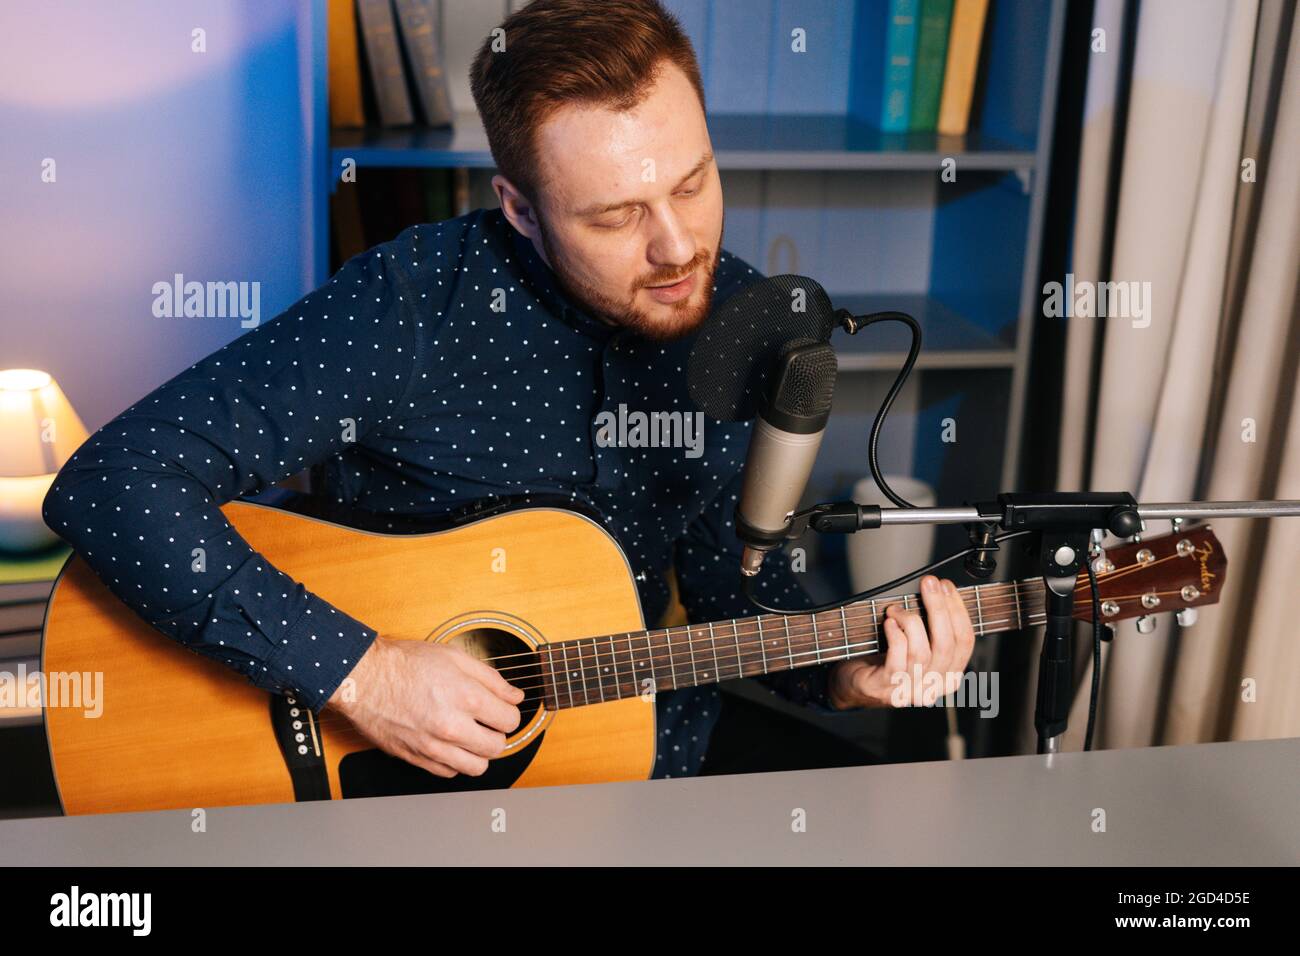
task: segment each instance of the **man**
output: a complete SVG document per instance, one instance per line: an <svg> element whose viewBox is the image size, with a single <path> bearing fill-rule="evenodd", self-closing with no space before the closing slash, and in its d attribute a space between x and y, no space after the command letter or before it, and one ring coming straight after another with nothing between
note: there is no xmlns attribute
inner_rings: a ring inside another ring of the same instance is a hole
<svg viewBox="0 0 1300 956"><path fill-rule="evenodd" d="M449 646L390 640L304 589L254 552L224 520L218 505L322 463L326 493L338 504L374 514L441 514L480 498L562 494L597 511L630 558L648 623L658 620L668 605L670 568L692 620L716 620L754 613L740 593L732 518L750 425L709 421L697 449L630 447L593 425L602 412L689 413L683 370L691 338L713 307L757 275L722 248L723 196L707 128L698 66L679 24L653 0L536 0L504 21L505 49L489 37L472 66L472 88L499 171L492 180L501 208L413 228L346 263L327 285L160 387L92 436L62 470L45 501L46 522L71 542L111 589L155 628L276 692L295 692L313 711L335 706L381 748L437 775L481 774L518 724L521 693L490 667ZM973 650L973 629L952 584L927 577L921 585L930 633L914 611L890 610L885 661L852 660L759 678L789 699L824 712L897 703L892 675L914 669L960 674ZM656 777L701 773L721 700L715 687L700 687L658 695ZM783 557L774 553L756 587L760 600L789 607L808 604ZM204 572L190 569L195 547L204 548Z"/></svg>

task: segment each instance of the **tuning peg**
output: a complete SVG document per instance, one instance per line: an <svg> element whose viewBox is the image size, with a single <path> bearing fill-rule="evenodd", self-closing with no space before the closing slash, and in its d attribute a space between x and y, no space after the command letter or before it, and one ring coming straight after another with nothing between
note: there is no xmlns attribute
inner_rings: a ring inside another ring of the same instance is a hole
<svg viewBox="0 0 1300 956"><path fill-rule="evenodd" d="M1141 615L1136 620L1136 628L1139 633L1146 634L1152 633L1156 628L1156 619L1154 615Z"/></svg>
<svg viewBox="0 0 1300 956"><path fill-rule="evenodd" d="M1194 607L1188 607L1180 610L1176 613L1176 620L1179 625L1183 627L1191 627L1198 621L1198 609Z"/></svg>

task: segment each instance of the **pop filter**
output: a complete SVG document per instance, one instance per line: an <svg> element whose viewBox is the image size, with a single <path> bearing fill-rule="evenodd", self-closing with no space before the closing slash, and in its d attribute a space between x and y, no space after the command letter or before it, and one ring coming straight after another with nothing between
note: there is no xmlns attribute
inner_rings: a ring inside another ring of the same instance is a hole
<svg viewBox="0 0 1300 956"><path fill-rule="evenodd" d="M782 349L792 339L811 339L818 343L826 342L837 323L834 307L822 286L813 279L796 275L781 275L758 280L735 293L705 322L695 340L688 360L688 388L693 402L710 417L722 421L744 421L755 417Z"/></svg>

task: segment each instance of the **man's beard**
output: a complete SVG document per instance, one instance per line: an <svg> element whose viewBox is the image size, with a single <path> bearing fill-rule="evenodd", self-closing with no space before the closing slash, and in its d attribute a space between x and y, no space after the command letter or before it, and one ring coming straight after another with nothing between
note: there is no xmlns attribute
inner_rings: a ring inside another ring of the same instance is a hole
<svg viewBox="0 0 1300 956"><path fill-rule="evenodd" d="M612 324L627 328L637 335L653 341L669 341L686 337L698 329L710 313L713 296L713 284L722 244L721 231L716 250L700 250L685 270L679 269L666 276L651 276L635 288L629 301L621 302L584 283L559 255L551 241L544 221L538 221L543 248L559 284L573 301L587 313ZM657 285L682 277L683 272L694 275L696 287L685 300L667 305L672 314L667 318L655 318L633 305L637 292L646 285ZM702 294L697 300L696 291L702 287Z"/></svg>

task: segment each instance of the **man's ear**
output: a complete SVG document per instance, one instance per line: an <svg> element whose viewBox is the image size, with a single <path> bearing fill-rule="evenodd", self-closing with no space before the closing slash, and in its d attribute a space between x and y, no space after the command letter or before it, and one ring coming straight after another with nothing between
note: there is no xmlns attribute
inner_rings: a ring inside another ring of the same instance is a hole
<svg viewBox="0 0 1300 956"><path fill-rule="evenodd" d="M541 235L538 211L534 203L527 198L518 188L502 175L496 173L490 181L497 195L502 212L515 229L526 238L540 243Z"/></svg>

